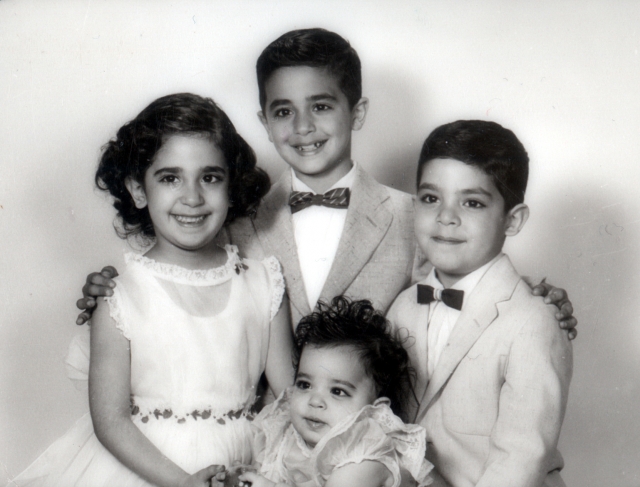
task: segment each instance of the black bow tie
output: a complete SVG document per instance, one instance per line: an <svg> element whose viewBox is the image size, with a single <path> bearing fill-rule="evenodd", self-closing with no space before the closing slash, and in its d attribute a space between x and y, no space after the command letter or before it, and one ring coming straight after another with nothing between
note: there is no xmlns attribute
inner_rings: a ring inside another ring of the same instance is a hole
<svg viewBox="0 0 640 487"><path fill-rule="evenodd" d="M293 191L290 196L288 205L290 205L292 214L314 205L324 206L332 208L348 208L350 197L350 192L349 188L335 188L323 194L316 194L309 192L305 192Z"/></svg>
<svg viewBox="0 0 640 487"><path fill-rule="evenodd" d="M435 289L431 286L427 285L417 285L417 300L418 304L428 304L434 301L441 301L447 306L457 310L461 310L464 296L464 291L452 289Z"/></svg>

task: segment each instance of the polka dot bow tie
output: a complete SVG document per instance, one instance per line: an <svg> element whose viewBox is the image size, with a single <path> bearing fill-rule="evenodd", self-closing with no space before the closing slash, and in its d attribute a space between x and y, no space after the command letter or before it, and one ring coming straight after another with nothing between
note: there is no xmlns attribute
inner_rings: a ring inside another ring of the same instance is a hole
<svg viewBox="0 0 640 487"><path fill-rule="evenodd" d="M305 192L293 191L289 198L289 204L291 208L291 212L294 213L307 208L313 205L324 206L332 208L348 208L350 197L350 192L349 188L337 188L328 191L323 194L316 194L309 192Z"/></svg>
<svg viewBox="0 0 640 487"><path fill-rule="evenodd" d="M464 291L452 289L435 289L431 286L427 285L417 285L417 300L418 304L428 304L434 301L441 301L447 306L457 310L461 310L464 296Z"/></svg>

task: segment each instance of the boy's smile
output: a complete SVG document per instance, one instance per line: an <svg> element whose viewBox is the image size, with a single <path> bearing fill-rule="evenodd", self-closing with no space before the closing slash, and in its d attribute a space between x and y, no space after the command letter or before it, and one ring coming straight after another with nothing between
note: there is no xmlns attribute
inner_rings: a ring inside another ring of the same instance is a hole
<svg viewBox="0 0 640 487"><path fill-rule="evenodd" d="M351 155L351 131L360 129L364 122L368 101L362 97L351 110L346 96L341 90L335 77L325 69L305 66L279 68L270 76L265 85L266 99L264 112L259 112L259 117L280 156L292 167L298 178L318 193L323 192L348 173L352 166Z"/></svg>
<svg viewBox="0 0 640 487"><path fill-rule="evenodd" d="M501 252L506 236L517 234L528 217L528 208L523 204L517 205L506 213L504 200L490 176L478 168L453 159L435 159L426 163L418 187L415 221L416 234L419 245L436 269L438 277L445 287L449 287L466 275L486 264Z"/></svg>

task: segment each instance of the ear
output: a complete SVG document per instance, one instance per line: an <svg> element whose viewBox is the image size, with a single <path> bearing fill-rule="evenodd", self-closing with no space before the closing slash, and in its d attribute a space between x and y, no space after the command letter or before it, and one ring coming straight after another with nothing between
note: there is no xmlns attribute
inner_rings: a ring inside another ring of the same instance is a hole
<svg viewBox="0 0 640 487"><path fill-rule="evenodd" d="M263 112L264 111L259 111L258 110L257 115L260 121L267 132L269 140L269 141L273 143L273 140L268 121L266 117Z"/></svg>
<svg viewBox="0 0 640 487"><path fill-rule="evenodd" d="M131 177L127 177L125 180L125 185L128 191L132 197L134 201L136 208L141 209L147 207L147 201L146 194L144 188L140 182Z"/></svg>
<svg viewBox="0 0 640 487"><path fill-rule="evenodd" d="M365 97L361 97L355 105L352 110L352 124L351 128L355 131L360 130L364 124L369 105L369 100Z"/></svg>
<svg viewBox="0 0 640 487"><path fill-rule="evenodd" d="M514 236L518 234L524 226L529 217L529 207L525 204L518 204L511 209L507 214L505 222L505 236Z"/></svg>

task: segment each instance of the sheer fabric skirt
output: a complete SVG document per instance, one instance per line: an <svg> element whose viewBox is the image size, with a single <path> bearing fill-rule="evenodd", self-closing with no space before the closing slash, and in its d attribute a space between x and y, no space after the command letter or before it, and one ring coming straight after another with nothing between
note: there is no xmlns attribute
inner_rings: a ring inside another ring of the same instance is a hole
<svg viewBox="0 0 640 487"><path fill-rule="evenodd" d="M90 415L86 414L64 435L54 443L30 466L17 477L9 482L7 486L50 487L148 487L152 485L120 463L100 442L95 435ZM249 423L246 418L226 419L222 425L216 418L200 419L190 419L180 424L173 418L152 417L145 423L135 421L136 426L170 459L190 474L213 464L228 465L234 462L251 463L251 435Z"/></svg>

